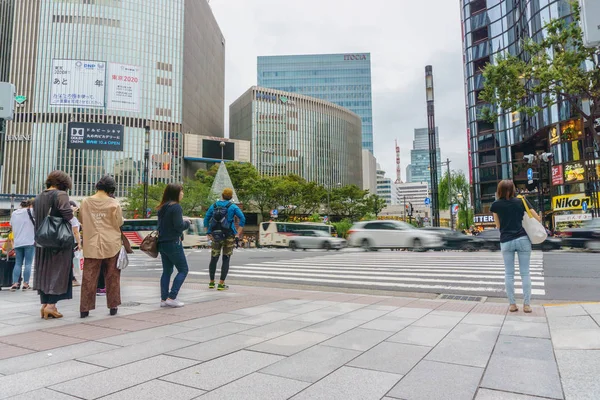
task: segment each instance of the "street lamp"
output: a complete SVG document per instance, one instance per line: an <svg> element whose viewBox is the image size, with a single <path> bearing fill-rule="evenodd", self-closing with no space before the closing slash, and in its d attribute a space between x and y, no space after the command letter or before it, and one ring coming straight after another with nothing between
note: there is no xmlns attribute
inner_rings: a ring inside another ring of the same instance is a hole
<svg viewBox="0 0 600 400"><path fill-rule="evenodd" d="M144 179L143 183L144 185L143 208L147 218L148 216L148 196L149 174L149 164L150 142L150 126L146 124L145 129L145 140L144 163Z"/></svg>
<svg viewBox="0 0 600 400"><path fill-rule="evenodd" d="M14 210L14 206L16 189L16 184L14 180L13 180L11 184L11 195L10 200L11 198L11 214L12 214Z"/></svg>
<svg viewBox="0 0 600 400"><path fill-rule="evenodd" d="M432 66L428 64L425 68L426 95L427 107L428 130L429 144L429 155L432 202L432 226L439 227L438 181L437 170L437 160L436 153L437 147L435 131L434 93Z"/></svg>

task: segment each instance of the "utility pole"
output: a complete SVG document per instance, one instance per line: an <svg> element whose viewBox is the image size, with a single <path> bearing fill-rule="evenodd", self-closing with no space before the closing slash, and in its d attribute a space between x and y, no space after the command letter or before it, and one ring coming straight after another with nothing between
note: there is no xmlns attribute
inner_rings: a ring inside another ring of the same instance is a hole
<svg viewBox="0 0 600 400"><path fill-rule="evenodd" d="M406 196L404 194L403 198L404 206L404 222L406 222L407 210L406 200Z"/></svg>
<svg viewBox="0 0 600 400"><path fill-rule="evenodd" d="M437 170L437 145L435 125L434 98L434 91L432 66L429 65L425 67L426 92L428 125L430 169L431 188L432 198L432 212L432 226L439 227L440 222L439 217L438 181Z"/></svg>
<svg viewBox="0 0 600 400"><path fill-rule="evenodd" d="M453 210L452 186L450 170L450 162L449 158L447 158L446 163L447 168L448 184L448 196L450 211L450 224L451 230L454 230L454 217L452 212Z"/></svg>
<svg viewBox="0 0 600 400"><path fill-rule="evenodd" d="M143 202L144 212L147 219L149 217L148 204L148 196L149 174L149 163L150 141L150 126L146 124L145 129L145 140L144 163L144 182L143 180L144 188L144 195Z"/></svg>

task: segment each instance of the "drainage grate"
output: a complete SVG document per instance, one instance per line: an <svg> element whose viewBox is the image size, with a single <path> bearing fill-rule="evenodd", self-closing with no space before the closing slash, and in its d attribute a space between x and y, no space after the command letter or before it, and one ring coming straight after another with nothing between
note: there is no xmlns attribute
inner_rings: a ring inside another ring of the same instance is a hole
<svg viewBox="0 0 600 400"><path fill-rule="evenodd" d="M457 295L449 294L443 294L438 297L438 299L445 300L455 300L468 301L481 302L483 298L484 297L478 296Z"/></svg>
<svg viewBox="0 0 600 400"><path fill-rule="evenodd" d="M120 307L135 307L140 305L140 303L134 302L126 302L121 304Z"/></svg>

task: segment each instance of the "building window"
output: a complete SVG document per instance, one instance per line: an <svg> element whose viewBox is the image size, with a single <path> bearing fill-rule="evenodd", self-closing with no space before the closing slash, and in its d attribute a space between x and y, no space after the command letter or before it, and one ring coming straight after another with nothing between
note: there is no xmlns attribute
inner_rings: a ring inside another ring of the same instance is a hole
<svg viewBox="0 0 600 400"><path fill-rule="evenodd" d="M157 62L157 69L165 71L172 72L173 70L173 65L169 63L159 62Z"/></svg>
<svg viewBox="0 0 600 400"><path fill-rule="evenodd" d="M172 117L172 111L171 109L157 108L156 107L155 114L158 116Z"/></svg>
<svg viewBox="0 0 600 400"><path fill-rule="evenodd" d="M172 80L171 78L157 77L156 78L156 82L158 85L171 86L172 86Z"/></svg>

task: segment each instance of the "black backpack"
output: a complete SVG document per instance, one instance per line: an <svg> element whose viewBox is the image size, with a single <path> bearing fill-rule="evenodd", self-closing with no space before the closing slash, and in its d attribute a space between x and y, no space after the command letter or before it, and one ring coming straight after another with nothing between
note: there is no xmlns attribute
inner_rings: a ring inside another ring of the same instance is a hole
<svg viewBox="0 0 600 400"><path fill-rule="evenodd" d="M228 220L228 210L232 203L230 203L225 206L218 206L216 202L213 207L213 214L210 220L209 224L211 233L216 240L222 240L232 234L231 224Z"/></svg>

